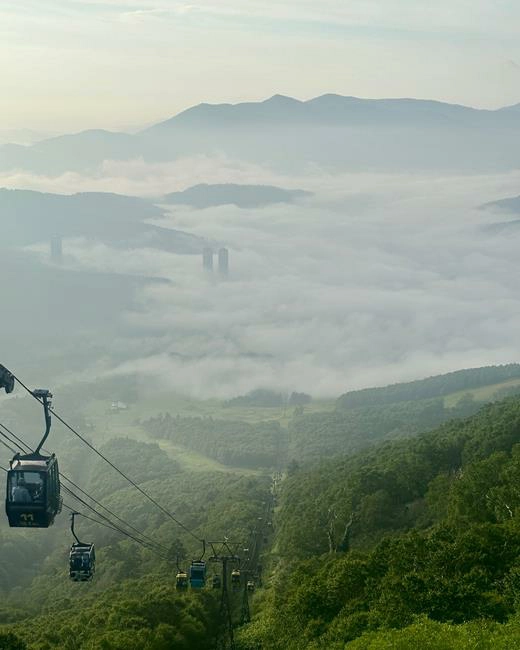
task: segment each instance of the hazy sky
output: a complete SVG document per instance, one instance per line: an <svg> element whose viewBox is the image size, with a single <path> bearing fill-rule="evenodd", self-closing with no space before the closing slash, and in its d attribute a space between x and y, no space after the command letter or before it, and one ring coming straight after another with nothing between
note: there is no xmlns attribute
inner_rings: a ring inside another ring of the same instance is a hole
<svg viewBox="0 0 520 650"><path fill-rule="evenodd" d="M508 0L217 0L2 0L0 7L0 123L4 129L29 128L58 132L94 127L127 129L162 119L201 101L211 102L257 100L279 92L304 99L327 92L370 97L407 96L440 99L487 108L520 102L520 3Z"/></svg>

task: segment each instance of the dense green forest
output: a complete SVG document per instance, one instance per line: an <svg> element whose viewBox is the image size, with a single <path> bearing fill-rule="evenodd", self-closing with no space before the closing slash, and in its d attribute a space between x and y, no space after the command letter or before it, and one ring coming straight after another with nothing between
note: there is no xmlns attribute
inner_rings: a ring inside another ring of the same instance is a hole
<svg viewBox="0 0 520 650"><path fill-rule="evenodd" d="M271 482L269 476L248 477L237 473L211 472L187 472L155 444L125 438L110 440L99 448L101 452L115 461L121 470L129 473L139 486L172 512L186 528L180 528L96 456L87 458L89 451L73 442L59 454L66 471L91 495L98 499L114 513L162 546L166 552L160 555L113 530L81 516L77 521L77 530L83 540L96 542L97 570L93 582L76 584L68 579L68 551L72 540L66 508L52 528L39 530L8 529L4 519L0 524L0 595L0 648L62 648L149 649L184 648L212 648L220 620L218 616L219 594L211 591L180 593L174 588L177 564L184 569L203 552L196 537L218 540L226 537L247 542L258 519L264 512ZM64 503L85 512L85 507L64 491Z"/></svg>
<svg viewBox="0 0 520 650"><path fill-rule="evenodd" d="M517 647L520 593L520 399L514 398L490 405L468 420L446 424L436 431L407 440L384 443L358 455L319 463L309 469L295 469L285 482L276 521L275 570L272 585L254 622L241 635L241 648L343 648L356 638L353 648L474 647ZM422 645L435 632L443 641L437 645ZM467 645L471 639L481 639L482 645Z"/></svg>
<svg viewBox="0 0 520 650"><path fill-rule="evenodd" d="M179 592L174 588L177 566L184 569L201 554L200 539L237 539L249 546L253 535L258 535L258 560L263 566L263 586L248 596L253 621L244 623L242 592L231 596L237 650L344 650L510 648L520 646L520 398L514 396L485 406L463 391L451 404L439 397L310 412L295 409L286 422L269 419L270 407L254 421L226 420L215 417L155 415L129 429L143 438L114 437L102 428L118 421L108 413L91 422L82 402L87 387L62 392L63 410L97 447L183 523L184 529L163 514L71 433L56 424L48 446L58 450L61 470L112 511L165 549L163 554L81 515L76 522L80 538L96 543L97 569L93 582L75 585L68 579L68 552L71 542L68 507L86 510L64 489L64 509L52 528L40 530L9 529L4 518L0 519L0 649L50 650L212 648L221 622L219 591ZM0 419L33 444L41 433L41 412L24 399L3 400ZM89 388L91 398L98 401L106 392L129 403L139 402L138 387L115 384ZM176 450L188 448L221 462L223 470L188 466ZM275 482L277 507L272 524L264 517L273 487L271 474L276 467L285 468L282 481ZM493 399L516 386L488 390ZM1 447L0 464L5 467L10 453ZM209 563L210 576L218 569Z"/></svg>
<svg viewBox="0 0 520 650"><path fill-rule="evenodd" d="M239 419L162 414L145 420L142 424L155 440L165 439L197 451L226 465L249 468L280 468L292 462L304 463L317 459L355 453L376 442L408 437L430 430L452 419L467 417L477 412L485 402L520 393L520 363L459 371L419 381L348 393L338 398L335 409L311 411L306 410L312 398L304 393L293 393L286 399L281 393L261 389L223 403L233 413L235 407L264 409L264 420L245 422ZM270 409L291 407L285 423L270 418ZM486 394L475 397L471 390L488 386ZM508 381L519 379L518 383Z"/></svg>
<svg viewBox="0 0 520 650"><path fill-rule="evenodd" d="M221 420L210 417L175 417L168 414L147 420L143 424L153 437L167 439L196 450L227 465L251 468L270 468L276 466L279 461L285 459L287 439L279 423L274 421L265 421L253 424L234 420Z"/></svg>
<svg viewBox="0 0 520 650"><path fill-rule="evenodd" d="M467 416L476 412L482 406L468 395L461 398L454 407L446 407L442 398L402 402L377 406L353 408L347 410L337 409L332 412L296 415L289 424L288 454L291 459L301 462L323 457L330 457L340 454L350 454L356 452L370 444L382 440L413 436L436 427L442 423L454 418Z"/></svg>
<svg viewBox="0 0 520 650"><path fill-rule="evenodd" d="M180 596L170 580L158 575L136 580L124 579L115 581L113 586L100 593L88 593L80 599L61 599L58 604L42 614L37 614L10 627L13 631L0 636L0 648L37 648L41 650L53 648L95 648L129 650L178 648L184 650L195 648L205 650L213 647L214 633L217 624L218 604L210 592ZM10 646L7 641L8 634L13 635ZM14 639L18 639L18 646L14 644Z"/></svg>
<svg viewBox="0 0 520 650"><path fill-rule="evenodd" d="M278 421L268 420L252 423L235 420L226 420L210 417L189 417L173 416L168 413L147 420L142 424L154 438L170 440L202 453L226 465L250 468L276 468L285 466L290 461L306 462L317 458L356 452L370 444L380 440L411 436L433 428L450 419L475 413L482 405L466 395L460 399L454 407L446 407L442 398L414 401L352 409L306 413L304 409L296 407L287 427L281 425Z"/></svg>

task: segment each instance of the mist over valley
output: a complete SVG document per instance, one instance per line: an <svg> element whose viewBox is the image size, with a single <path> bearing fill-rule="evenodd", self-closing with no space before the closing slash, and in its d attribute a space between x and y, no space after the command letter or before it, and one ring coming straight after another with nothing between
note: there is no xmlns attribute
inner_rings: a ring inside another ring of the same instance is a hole
<svg viewBox="0 0 520 650"><path fill-rule="evenodd" d="M280 174L276 164L259 163L250 156L231 158L207 142L198 155L167 162L99 160L99 171L85 176L70 168L55 174L51 163L41 176L19 168L3 174L9 188L0 192L1 215L8 228L2 242L11 281L2 285L2 301L9 306L12 356L31 350L37 368L46 358L46 348L26 341L23 334L50 296L58 304L47 322L42 321L39 336L52 339L53 331L62 331L68 359L80 340L97 351L82 368L85 376L144 373L156 385L195 396L228 398L258 388L304 391L320 397L334 397L344 390L408 379L464 367L514 361L519 308L515 288L516 242L504 231L504 208L513 210L515 204L504 200L518 189L518 172L468 173L467 169L405 172L399 167L370 172L334 170L333 153L324 147L328 160L312 159L306 172L296 165ZM503 128L516 128L510 112L482 112L434 103L392 102L364 102L336 96L311 103L274 99L266 103L222 107L200 106L150 130L162 132L207 122L221 138L261 122L263 132L274 135L280 123L288 125L328 120L333 130L356 117L355 129L369 120L416 129L428 135L432 120L465 129L503 119ZM223 246L229 250L229 276L219 277L216 254ZM38 274L29 293L11 261ZM215 271L204 273L201 254L206 246L215 250ZM50 258L51 238L59 237L63 251L58 264ZM104 287L84 294L86 276ZM117 326L117 340L107 335L106 326L113 319ZM478 208L496 201L503 211ZM66 285L72 296L65 301L58 298ZM56 377L67 376L70 369L62 365ZM294 150L284 146L293 161L299 159Z"/></svg>

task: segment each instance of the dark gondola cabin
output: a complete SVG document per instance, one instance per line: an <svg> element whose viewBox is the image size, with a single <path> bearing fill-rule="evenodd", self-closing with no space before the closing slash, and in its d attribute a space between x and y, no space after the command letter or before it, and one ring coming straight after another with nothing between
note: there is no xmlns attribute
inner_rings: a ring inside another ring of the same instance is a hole
<svg viewBox="0 0 520 650"><path fill-rule="evenodd" d="M81 542L79 543L74 543L71 547L69 558L69 575L70 579L76 582L90 581L93 577L95 572L95 550L93 544L86 544Z"/></svg>
<svg viewBox="0 0 520 650"><path fill-rule="evenodd" d="M189 579L191 587L197 589L205 587L206 577L206 563L203 561L193 561L190 567L189 572Z"/></svg>
<svg viewBox="0 0 520 650"><path fill-rule="evenodd" d="M218 575L214 575L212 579L212 588L215 589L220 589L221 587L221 577Z"/></svg>
<svg viewBox="0 0 520 650"><path fill-rule="evenodd" d="M33 453L24 455L16 454L10 462L7 478L6 497L5 503L8 520L11 527L47 528L54 522L55 516L61 511L60 483L58 463L55 455L47 456L41 454L41 450L49 434L51 427L50 408L52 395L48 389L37 389L31 393L44 407L45 431L41 440Z"/></svg>
<svg viewBox="0 0 520 650"><path fill-rule="evenodd" d="M58 463L55 455L45 456L36 453L28 455L22 455L18 454L11 460L7 478L6 501L6 512L10 527L22 527L45 528L53 524L55 517L61 509L60 486Z"/></svg>
<svg viewBox="0 0 520 650"><path fill-rule="evenodd" d="M241 580L241 575L240 570L236 569L232 569L234 570L231 573L231 582L233 590L237 590L240 588Z"/></svg>

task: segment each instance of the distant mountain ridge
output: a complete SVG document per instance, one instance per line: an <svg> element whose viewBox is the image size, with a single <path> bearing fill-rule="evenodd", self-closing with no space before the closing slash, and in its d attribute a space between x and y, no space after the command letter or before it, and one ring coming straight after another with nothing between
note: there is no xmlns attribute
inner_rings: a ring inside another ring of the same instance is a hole
<svg viewBox="0 0 520 650"><path fill-rule="evenodd" d="M517 196L489 202L480 206L481 209L505 212L515 215L520 215L520 196ZM483 230L494 235L499 235L505 233L518 231L520 227L520 219L513 219L515 220L501 221L485 225Z"/></svg>
<svg viewBox="0 0 520 650"><path fill-rule="evenodd" d="M233 104L201 104L132 135L99 130L86 131L47 139L30 146L6 145L0 147L0 170L24 169L39 173L56 174L71 170L92 173L106 160L122 161L139 158L147 162L167 162L184 157L222 155L287 171L318 165L327 169L392 171L415 170L471 171L517 169L520 165L520 104L493 110L486 110L429 100L411 99L364 99L327 94L307 101L276 95L264 101Z"/></svg>
<svg viewBox="0 0 520 650"><path fill-rule="evenodd" d="M520 115L520 104L493 110L480 109L437 101L408 98L386 99L367 99L335 94L327 94L305 101L279 94L260 102L247 102L235 104L214 104L202 103L186 110L164 121L147 128L141 133L151 133L181 126L205 123L209 120L222 126L242 124L246 121L292 121L297 120L307 123L321 123L341 122L349 124L356 123L369 123L377 120L395 124L401 124L412 119L435 123L443 123L471 118L476 121L492 120L496 118L503 119L506 114L516 120Z"/></svg>
<svg viewBox="0 0 520 650"><path fill-rule="evenodd" d="M502 199L487 203L480 207L486 209L495 208L517 214L520 214L520 194L519 196Z"/></svg>

